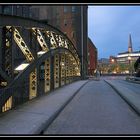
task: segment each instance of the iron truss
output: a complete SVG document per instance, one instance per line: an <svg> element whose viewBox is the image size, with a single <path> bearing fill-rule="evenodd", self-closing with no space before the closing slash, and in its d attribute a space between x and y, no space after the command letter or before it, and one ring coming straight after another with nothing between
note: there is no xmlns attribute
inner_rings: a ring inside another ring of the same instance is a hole
<svg viewBox="0 0 140 140"><path fill-rule="evenodd" d="M34 27L28 28L12 26L7 26L2 27L1 31L2 39L1 44L2 50L1 48L2 53L1 62L2 66L0 69L0 112L5 112L22 103L37 97L43 94L48 94L51 90L55 89L79 79L81 71L80 69L81 65L79 57L76 49L67 37L63 33L55 32L54 30L50 30L50 28L44 28Z"/></svg>

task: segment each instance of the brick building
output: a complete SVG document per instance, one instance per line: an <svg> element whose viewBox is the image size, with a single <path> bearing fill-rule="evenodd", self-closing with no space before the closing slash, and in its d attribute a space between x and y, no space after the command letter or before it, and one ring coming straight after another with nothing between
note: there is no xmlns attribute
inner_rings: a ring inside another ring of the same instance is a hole
<svg viewBox="0 0 140 140"><path fill-rule="evenodd" d="M88 41L87 24L87 10L88 6L84 5L85 6L77 6L73 5L69 6L48 6L42 5L44 6L31 6L32 18L40 20L48 23L57 28L67 35L77 49L78 53L80 57L81 63L81 70L82 70L81 74L84 79L87 74L88 74L88 67L87 48Z"/></svg>
<svg viewBox="0 0 140 140"><path fill-rule="evenodd" d="M80 57L81 63L81 74L84 79L88 73L89 75L88 68L89 70L88 63L90 64L90 69L94 69L96 66L96 59L97 55L95 58L94 54L96 51L92 48L95 48L90 46L94 46L94 44L92 45L91 41L92 40L88 41L87 22L87 11L88 7L87 5L79 6L75 5L57 6L50 5L52 6L45 5L37 6L21 5L1 5L0 8L0 14L10 15L23 17L27 18L31 18L45 22L57 28L67 35L77 49L78 53ZM19 58L22 56L20 52L18 50L16 51L20 53L16 53L20 55L16 56ZM88 57L88 51L90 55ZM89 51L90 49L90 53Z"/></svg>
<svg viewBox="0 0 140 140"><path fill-rule="evenodd" d="M88 75L93 75L95 70L97 67L97 49L89 37L88 39Z"/></svg>

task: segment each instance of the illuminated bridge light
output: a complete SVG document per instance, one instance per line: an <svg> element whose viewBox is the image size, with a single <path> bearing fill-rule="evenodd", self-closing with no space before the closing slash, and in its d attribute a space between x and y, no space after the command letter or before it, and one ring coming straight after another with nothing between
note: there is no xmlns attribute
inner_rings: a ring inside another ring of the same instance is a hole
<svg viewBox="0 0 140 140"><path fill-rule="evenodd" d="M40 56L44 54L45 53L47 52L45 51L41 51L37 52L37 55Z"/></svg>
<svg viewBox="0 0 140 140"><path fill-rule="evenodd" d="M28 63L24 63L15 68L15 71L22 71L30 64Z"/></svg>

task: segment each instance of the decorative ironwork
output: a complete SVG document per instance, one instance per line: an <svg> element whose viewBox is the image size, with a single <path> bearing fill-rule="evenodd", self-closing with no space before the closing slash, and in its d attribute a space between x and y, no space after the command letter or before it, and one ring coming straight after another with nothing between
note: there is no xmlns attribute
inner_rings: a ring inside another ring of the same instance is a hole
<svg viewBox="0 0 140 140"><path fill-rule="evenodd" d="M64 53L67 55L65 57L66 61L65 59L66 67L66 84L70 83L69 82L70 71L69 68L69 57L67 53Z"/></svg>
<svg viewBox="0 0 140 140"><path fill-rule="evenodd" d="M37 69L34 70L34 71L30 73L29 80L29 99L35 98L37 95Z"/></svg>
<svg viewBox="0 0 140 140"><path fill-rule="evenodd" d="M54 57L54 87L57 88L59 87L59 54L56 54Z"/></svg>
<svg viewBox="0 0 140 140"><path fill-rule="evenodd" d="M65 44L64 39L61 35L55 35L57 36L56 40L57 38L58 46L61 47L65 47L64 42Z"/></svg>
<svg viewBox="0 0 140 140"><path fill-rule="evenodd" d="M45 62L45 67L44 65L45 69L45 93L49 91L50 91L50 73L51 75L50 70L50 58L48 58Z"/></svg>
<svg viewBox="0 0 140 140"><path fill-rule="evenodd" d="M4 51L3 58L3 63L2 61L4 71L9 77L12 76L14 70L21 71L21 73L13 80L11 85L8 83L1 83L11 89L7 90L4 90L1 95L0 104L1 112L4 112L12 108L13 106L22 102L20 98L23 98L23 100L30 100L38 96L41 93L38 93L39 88L38 85L43 85L43 91L46 93L54 89L69 83L73 81L80 76L80 60L77 53L76 49L66 36L65 36L60 32L53 30L46 29L35 27L31 27L28 31L36 36L35 38L30 37L28 41L32 41L37 40L41 48L39 52L33 50L32 44L29 49L25 42L27 38L22 34L23 29L19 32L20 27L18 28L11 26L6 26L3 30L3 53ZM27 59L17 66L17 67L13 69L14 58L12 54L13 44L13 39L25 57ZM22 85L25 87L25 91L26 96L24 98L23 94L20 94L20 88L16 88L16 92L10 88L12 88L21 84L21 83L25 83L28 85ZM39 70L40 66L43 66L43 71ZM37 55L40 57L33 57ZM40 79L39 83L37 78ZM47 43L46 40L50 40ZM32 50L34 52L32 55ZM17 81L19 79L19 84ZM14 86L15 80L16 84ZM25 41L23 39L24 36Z"/></svg>
<svg viewBox="0 0 140 140"><path fill-rule="evenodd" d="M63 53L63 55L62 53L60 57L61 57L60 65L61 67L60 71L61 69L61 86L65 85L65 74L66 76L65 71L65 64L66 66L65 61L65 53Z"/></svg>
<svg viewBox="0 0 140 140"><path fill-rule="evenodd" d="M58 47L57 43L56 42L56 38L55 40L56 36L55 38L55 33L48 31L46 31L46 35L49 39L50 37L51 49L54 49Z"/></svg>
<svg viewBox="0 0 140 140"><path fill-rule="evenodd" d="M2 56L3 62L2 62L3 64L3 69L9 77L12 77L12 59L13 61L12 56L12 27L8 26L7 26L3 28L3 51L2 49L3 53L3 58Z"/></svg>
<svg viewBox="0 0 140 140"><path fill-rule="evenodd" d="M34 58L31 52L24 41L20 34L16 28L14 28L14 39L18 46L21 50L25 56L28 63L29 62L30 62L34 60Z"/></svg>
<svg viewBox="0 0 140 140"><path fill-rule="evenodd" d="M8 100L7 100L2 108L2 112L5 112L11 109L12 107L12 99L13 99L11 95Z"/></svg>
<svg viewBox="0 0 140 140"><path fill-rule="evenodd" d="M32 28L33 33L36 35L37 35L37 39L43 51L48 52L49 50L49 49L43 37L43 35L42 35L40 30L36 28Z"/></svg>

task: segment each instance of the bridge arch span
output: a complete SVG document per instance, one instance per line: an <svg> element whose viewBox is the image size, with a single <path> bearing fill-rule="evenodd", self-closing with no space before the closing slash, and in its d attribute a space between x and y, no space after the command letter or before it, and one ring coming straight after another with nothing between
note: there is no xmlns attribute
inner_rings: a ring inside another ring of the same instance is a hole
<svg viewBox="0 0 140 140"><path fill-rule="evenodd" d="M80 79L81 67L80 59L76 49L70 40L62 32L55 28L50 25L41 23L37 21L28 19L10 16L6 16L0 15L1 21L0 19L1 27L0 31L1 39L1 46L2 46L0 51L2 55L0 59L2 68L0 70L1 79L0 100L0 111L5 112L10 109L24 102L32 99L44 94L48 93L52 90L60 87L70 83L76 80ZM7 23L9 18L9 24ZM17 56L20 56L18 60Z"/></svg>

